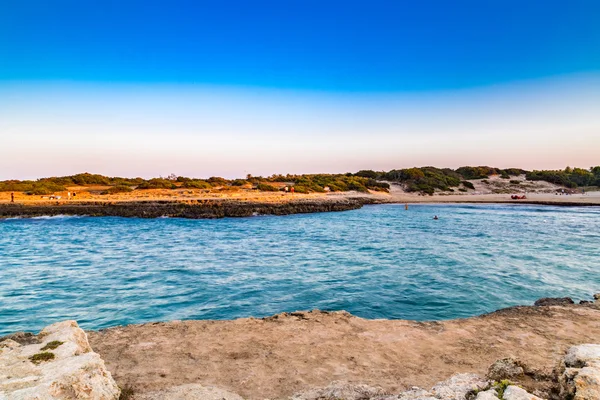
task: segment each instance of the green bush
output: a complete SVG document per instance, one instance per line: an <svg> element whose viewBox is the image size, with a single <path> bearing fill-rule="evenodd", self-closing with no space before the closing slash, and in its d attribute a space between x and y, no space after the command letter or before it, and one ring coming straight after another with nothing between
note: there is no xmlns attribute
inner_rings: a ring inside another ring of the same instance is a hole
<svg viewBox="0 0 600 400"><path fill-rule="evenodd" d="M276 187L268 184L263 183L259 183L256 188L260 191L272 192L276 192L280 190Z"/></svg>
<svg viewBox="0 0 600 400"><path fill-rule="evenodd" d="M197 189L211 189L212 185L209 183L203 180L188 180L183 183L182 187L184 188Z"/></svg>
<svg viewBox="0 0 600 400"><path fill-rule="evenodd" d="M307 187L300 185L295 185L293 186L295 194L296 193L300 193L305 194L309 193L309 189Z"/></svg>
<svg viewBox="0 0 600 400"><path fill-rule="evenodd" d="M232 187L233 186L243 186L249 183L247 180L243 179L236 179L231 182Z"/></svg>
<svg viewBox="0 0 600 400"><path fill-rule="evenodd" d="M138 185L136 189L174 189L177 187L173 182L173 181L162 178L153 178Z"/></svg>
<svg viewBox="0 0 600 400"><path fill-rule="evenodd" d="M117 186L115 186L101 192L102 195L110 194L125 193L133 191L132 187L121 185Z"/></svg>
<svg viewBox="0 0 600 400"><path fill-rule="evenodd" d="M462 183L464 187L471 189L475 189L474 185L470 182L468 181L461 181L461 183Z"/></svg>

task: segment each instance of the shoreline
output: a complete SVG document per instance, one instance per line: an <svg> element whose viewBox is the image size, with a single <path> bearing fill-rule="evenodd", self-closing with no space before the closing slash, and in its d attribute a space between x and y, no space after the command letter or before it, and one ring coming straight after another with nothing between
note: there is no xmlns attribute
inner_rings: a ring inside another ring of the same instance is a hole
<svg viewBox="0 0 600 400"><path fill-rule="evenodd" d="M410 205L429 204L491 204L532 205L566 207L600 207L600 198L593 197L582 199L541 199L509 200L501 199L494 195L484 195L474 196L462 195L426 197L422 196L366 195L358 195L354 193L339 194L294 198L277 199L280 201L272 201L258 199L242 200L229 198L217 199L174 199L103 201L69 201L14 203L0 203L0 219L66 215L71 216L105 216L151 218L169 217L195 219L211 219L229 217L247 217L259 215L286 215L308 213L348 211L359 209L366 205L381 204L406 204Z"/></svg>
<svg viewBox="0 0 600 400"><path fill-rule="evenodd" d="M364 319L343 311L305 311L285 312L262 318L247 317L230 320L176 320L165 322L152 322L85 331L87 345L102 361L118 386L135 394L134 399L169 399L169 394L193 387L225 394L217 398L256 400L296 399L314 400L323 398L319 394L333 390L369 388L381 394L408 393L416 387L425 388L466 375L485 381L492 366L500 360L510 360L525 372L510 378L511 383L549 399L560 383L558 365L570 347L596 342L600 334L600 293L594 295L595 301L582 301L576 304L569 298L541 298L531 306L514 306L471 317L439 321ZM38 342L45 337L44 331L39 334L17 333L0 338L0 342L10 338L24 345ZM77 326L75 320L58 323Z"/></svg>
<svg viewBox="0 0 600 400"><path fill-rule="evenodd" d="M189 384L209 385L235 393L248 400L283 399L306 390L326 387L334 382L382 387L387 393L398 393L414 386L429 387L457 373L474 373L485 376L488 367L498 359L515 358L529 373L516 382L529 390L550 390L554 377L553 368L569 347L585 343L595 343L600 335L600 303L576 304L563 304L559 302L552 305L510 307L470 318L423 322L407 320L363 319L343 311L327 312L317 310L283 313L263 318L243 318L232 320L195 320L159 322L122 326L87 332L91 346L103 359L119 386L132 388L137 394L149 393Z"/></svg>

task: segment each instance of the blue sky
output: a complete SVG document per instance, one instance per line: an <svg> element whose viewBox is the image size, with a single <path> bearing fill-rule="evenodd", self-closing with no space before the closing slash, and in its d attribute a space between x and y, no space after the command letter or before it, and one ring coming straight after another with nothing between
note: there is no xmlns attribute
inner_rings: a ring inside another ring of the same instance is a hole
<svg viewBox="0 0 600 400"><path fill-rule="evenodd" d="M457 166L478 163L535 168L559 168L569 164L600 164L590 149L600 144L600 44L600 2L594 1L255 1L22 1L2 2L0 14L0 178L31 177L86 171L111 174L151 176L172 173L203 176L211 174L234 176L294 172L342 172L364 168L388 169L418 165ZM25 165L18 165L26 154L36 155ZM497 139L499 135L516 144L512 147Z"/></svg>

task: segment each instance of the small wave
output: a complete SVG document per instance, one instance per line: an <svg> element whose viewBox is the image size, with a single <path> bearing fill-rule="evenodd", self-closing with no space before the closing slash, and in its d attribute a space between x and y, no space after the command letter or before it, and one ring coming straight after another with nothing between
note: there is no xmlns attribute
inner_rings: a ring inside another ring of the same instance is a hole
<svg viewBox="0 0 600 400"><path fill-rule="evenodd" d="M8 220L52 220L73 219L77 219L87 217L84 215L65 215L59 214L61 215L55 215L53 216L47 215L31 217L27 217L21 216L5 218L3 220L7 221Z"/></svg>

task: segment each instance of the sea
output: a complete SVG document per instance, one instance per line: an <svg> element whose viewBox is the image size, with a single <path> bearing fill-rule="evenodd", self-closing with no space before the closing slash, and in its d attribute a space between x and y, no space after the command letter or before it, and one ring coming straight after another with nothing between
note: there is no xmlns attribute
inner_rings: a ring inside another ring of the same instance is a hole
<svg viewBox="0 0 600 400"><path fill-rule="evenodd" d="M345 310L361 318L378 319L442 320L474 316L514 305L531 305L537 298L570 296L575 300L591 300L593 293L600 292L600 207L565 207L522 205L417 204L408 206L388 204L366 206L358 210L341 212L201 220L167 218L151 219L108 217L44 217L0 220L0 335L18 331L36 331L52 323L68 319L76 320L82 328L94 330L120 325L169 320L257 318L299 310Z"/></svg>

